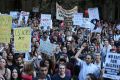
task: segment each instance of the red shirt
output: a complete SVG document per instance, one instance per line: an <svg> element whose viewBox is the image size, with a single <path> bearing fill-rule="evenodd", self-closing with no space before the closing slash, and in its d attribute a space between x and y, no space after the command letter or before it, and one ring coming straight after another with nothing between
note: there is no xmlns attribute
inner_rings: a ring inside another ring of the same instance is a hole
<svg viewBox="0 0 120 80"><path fill-rule="evenodd" d="M24 80L32 80L32 75L28 75L24 74L24 76L22 73L21 78Z"/></svg>

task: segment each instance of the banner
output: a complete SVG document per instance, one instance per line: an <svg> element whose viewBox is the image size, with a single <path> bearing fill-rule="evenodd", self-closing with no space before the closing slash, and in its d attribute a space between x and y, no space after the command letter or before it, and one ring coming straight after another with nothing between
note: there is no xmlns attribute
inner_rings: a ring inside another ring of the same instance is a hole
<svg viewBox="0 0 120 80"><path fill-rule="evenodd" d="M12 21L12 17L7 15L0 15L0 43L10 43L11 33Z"/></svg>
<svg viewBox="0 0 120 80"><path fill-rule="evenodd" d="M69 10L63 9L62 6L60 6L57 2L56 5L56 19L60 20L64 20L64 17L72 17L73 15L74 14L78 12L78 7L76 5L73 9Z"/></svg>
<svg viewBox="0 0 120 80"><path fill-rule="evenodd" d="M53 52L57 46L57 45L50 43L50 41L43 41L41 38L40 43L40 45L39 50L43 53L50 55L52 55Z"/></svg>
<svg viewBox="0 0 120 80"><path fill-rule="evenodd" d="M99 15L99 13L98 8L88 8L88 12L90 20L95 19L96 19L100 20Z"/></svg>
<svg viewBox="0 0 120 80"><path fill-rule="evenodd" d="M30 52L31 48L31 29L29 27L26 27L22 28L14 28L14 44L15 52Z"/></svg>
<svg viewBox="0 0 120 80"><path fill-rule="evenodd" d="M73 20L72 18L73 22L73 25L81 25L83 22L83 13L77 13L73 15Z"/></svg>
<svg viewBox="0 0 120 80"><path fill-rule="evenodd" d="M30 13L29 12L21 11L20 16L18 21L18 25L21 25L22 23L27 24L27 23L29 16Z"/></svg>
<svg viewBox="0 0 120 80"><path fill-rule="evenodd" d="M43 27L43 30L51 29L52 27L52 22L51 15L49 14L41 14L41 16L40 27Z"/></svg>
<svg viewBox="0 0 120 80"><path fill-rule="evenodd" d="M104 69L105 67L105 74L104 72L103 77L112 79L113 80L120 80L120 54L114 53L109 53L108 55L107 53Z"/></svg>

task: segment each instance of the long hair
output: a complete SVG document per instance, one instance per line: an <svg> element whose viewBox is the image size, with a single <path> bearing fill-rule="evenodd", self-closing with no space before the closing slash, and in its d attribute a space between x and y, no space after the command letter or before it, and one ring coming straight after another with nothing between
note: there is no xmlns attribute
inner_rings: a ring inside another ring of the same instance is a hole
<svg viewBox="0 0 120 80"><path fill-rule="evenodd" d="M24 72L29 75L33 75L34 69L32 62L26 62L24 63L23 72Z"/></svg>
<svg viewBox="0 0 120 80"><path fill-rule="evenodd" d="M51 74L52 74L53 68L54 70L54 65L52 61L49 59L45 59L44 62L44 64L46 60L47 61L49 62L48 73Z"/></svg>
<svg viewBox="0 0 120 80"><path fill-rule="evenodd" d="M17 70L17 74L18 74L17 80L21 80L20 77L20 72L19 68L15 67L11 70L11 80L15 80L14 79L12 75L12 73L14 69Z"/></svg>

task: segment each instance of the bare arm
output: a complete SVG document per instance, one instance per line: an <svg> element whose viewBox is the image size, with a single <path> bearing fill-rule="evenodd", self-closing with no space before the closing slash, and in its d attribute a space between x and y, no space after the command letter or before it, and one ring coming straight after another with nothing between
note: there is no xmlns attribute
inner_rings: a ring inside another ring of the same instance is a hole
<svg viewBox="0 0 120 80"><path fill-rule="evenodd" d="M81 53L84 48L82 46L79 51L76 53L75 58L77 59Z"/></svg>

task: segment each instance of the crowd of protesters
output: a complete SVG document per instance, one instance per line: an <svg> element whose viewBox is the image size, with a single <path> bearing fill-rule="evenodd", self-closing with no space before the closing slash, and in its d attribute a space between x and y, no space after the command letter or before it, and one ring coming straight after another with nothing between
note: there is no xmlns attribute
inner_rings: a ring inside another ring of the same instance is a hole
<svg viewBox="0 0 120 80"><path fill-rule="evenodd" d="M90 30L79 26L71 26L66 28L66 26L62 26L60 25L64 23L63 22L58 25L59 26L54 26L50 29L45 31L43 27L41 29L39 26L40 22L40 18L36 16L32 16L31 18L30 16L26 25L23 20L20 25L16 24L18 23L18 19L13 19L12 28L23 27L27 27L25 26L31 27L32 38L31 39L31 52L28 53L30 57L30 61L25 61L25 54L27 53L14 53L14 36L12 32L11 37L11 42L10 44L0 43L0 80L113 80L111 79L105 78L103 77L104 71L104 65L106 54L111 52L111 53L115 54L120 53L120 31L116 27L117 24L113 22L101 20L96 20L95 19L96 23L94 23L95 27L93 31ZM57 45L56 49L53 51L52 55L47 55L46 53L42 53L39 48L40 44L40 40L44 40L44 41L48 40L52 43ZM12 31L13 33L13 28Z"/></svg>

